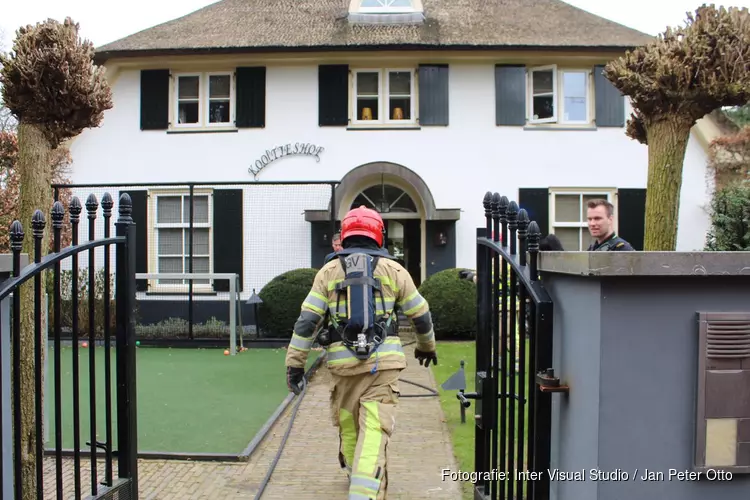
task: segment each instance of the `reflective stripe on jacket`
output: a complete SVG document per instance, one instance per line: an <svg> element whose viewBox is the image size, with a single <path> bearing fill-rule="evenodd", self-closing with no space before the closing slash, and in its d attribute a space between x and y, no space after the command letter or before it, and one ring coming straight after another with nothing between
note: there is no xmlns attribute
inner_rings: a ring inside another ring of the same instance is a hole
<svg viewBox="0 0 750 500"><path fill-rule="evenodd" d="M345 272L339 260L329 261L317 274L312 287L302 304L300 315L295 324L293 335L288 347L285 366L304 367L317 330L321 325L327 311L339 317L346 317L346 302L344 293L337 302L336 284L344 280ZM427 301L422 297L406 269L393 259L380 258L374 271L374 276L382 285L383 301L379 292L375 293L377 315L384 316L391 314L396 304L413 324L417 339L416 347L424 351L431 352L435 351L435 341L431 316ZM328 348L327 366L332 373L343 375L353 375L370 371L375 365L379 369L402 369L406 367L406 360L399 337L387 337L383 344L371 354L367 360L360 360L345 346L340 342L334 342Z"/></svg>

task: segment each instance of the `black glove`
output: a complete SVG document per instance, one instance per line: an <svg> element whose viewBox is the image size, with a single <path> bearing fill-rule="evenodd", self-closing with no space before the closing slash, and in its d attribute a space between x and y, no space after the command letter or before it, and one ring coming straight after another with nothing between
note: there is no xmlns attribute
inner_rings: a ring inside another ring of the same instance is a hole
<svg viewBox="0 0 750 500"><path fill-rule="evenodd" d="M428 352L422 351L416 348L414 352L416 357L419 361L420 365L428 368L431 360L435 366L438 362L436 352Z"/></svg>
<svg viewBox="0 0 750 500"><path fill-rule="evenodd" d="M302 389L300 386L304 376L304 368L287 367L287 385L290 391L294 393L295 395L299 395Z"/></svg>
<svg viewBox="0 0 750 500"><path fill-rule="evenodd" d="M461 270L459 273L459 279L463 279L472 280L474 276L473 272L469 270Z"/></svg>

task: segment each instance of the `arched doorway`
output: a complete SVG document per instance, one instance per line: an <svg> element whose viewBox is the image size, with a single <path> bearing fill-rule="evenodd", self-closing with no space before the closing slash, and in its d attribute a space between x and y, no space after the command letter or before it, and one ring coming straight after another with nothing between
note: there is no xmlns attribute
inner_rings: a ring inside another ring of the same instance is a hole
<svg viewBox="0 0 750 500"><path fill-rule="evenodd" d="M408 271L417 286L421 283L422 275L422 232L421 215L412 197L402 188L386 182L381 176L381 182L367 187L359 192L354 198L349 208L364 206L375 210L381 214L385 225L384 245L388 250Z"/></svg>
<svg viewBox="0 0 750 500"><path fill-rule="evenodd" d="M336 228L352 206L364 205L378 210L384 219L388 239L395 240L392 245L403 243L404 258L408 255L408 269L417 286L430 275L445 269L455 267L456 257L456 238L455 223L460 219L461 210L457 208L438 208L427 184L416 172L402 165L385 161L376 161L357 166L344 175L335 189L327 208L305 210L305 220L311 223L311 267L319 267L325 256L331 251L332 219L337 221Z"/></svg>

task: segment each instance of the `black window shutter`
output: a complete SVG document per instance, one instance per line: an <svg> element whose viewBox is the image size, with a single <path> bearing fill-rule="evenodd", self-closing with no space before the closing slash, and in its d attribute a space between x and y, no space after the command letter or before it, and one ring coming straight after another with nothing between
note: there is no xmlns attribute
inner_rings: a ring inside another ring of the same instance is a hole
<svg viewBox="0 0 750 500"><path fill-rule="evenodd" d="M140 94L140 126L141 130L167 130L169 123L169 98L170 70L166 69L156 69L152 70L141 70Z"/></svg>
<svg viewBox="0 0 750 500"><path fill-rule="evenodd" d="M645 223L646 189L618 189L618 196L617 211L616 215L618 223L618 235L630 243L636 251L642 251L644 245Z"/></svg>
<svg viewBox="0 0 750 500"><path fill-rule="evenodd" d="M266 104L266 67L238 67L236 70L236 115L235 120L237 128L262 128L265 126Z"/></svg>
<svg viewBox="0 0 750 500"><path fill-rule="evenodd" d="M419 124L425 126L447 126L449 123L449 69L448 65L419 65Z"/></svg>
<svg viewBox="0 0 750 500"><path fill-rule="evenodd" d="M148 230L147 226L148 208L148 192L145 190L136 190L134 191L119 191L118 197L127 192L131 199L132 203L132 219L136 226L135 237L136 240L135 259L135 273L148 273ZM136 291L147 291L147 286L148 280L136 280ZM116 211L113 215L113 219L117 219Z"/></svg>
<svg viewBox="0 0 750 500"><path fill-rule="evenodd" d="M348 112L349 94L349 65L319 65L318 85L319 99L319 126L347 126L349 122Z"/></svg>
<svg viewBox="0 0 750 500"><path fill-rule="evenodd" d="M495 70L496 114L496 125L515 126L522 126L526 124L526 67L522 65L496 65Z"/></svg>
<svg viewBox="0 0 750 500"><path fill-rule="evenodd" d="M216 189L213 193L213 267L215 273L238 273L240 278L240 290L242 290L243 274L243 191L239 189ZM227 280L214 280L214 291L229 291L229 284Z"/></svg>
<svg viewBox="0 0 750 500"><path fill-rule="evenodd" d="M528 215L530 221L535 221L539 227L542 238L549 234L549 192L548 188L520 188L518 201L519 207L525 209Z"/></svg>
<svg viewBox="0 0 750 500"><path fill-rule="evenodd" d="M623 127L625 124L625 98L615 86L603 76L604 65L594 66L595 120L597 127Z"/></svg>

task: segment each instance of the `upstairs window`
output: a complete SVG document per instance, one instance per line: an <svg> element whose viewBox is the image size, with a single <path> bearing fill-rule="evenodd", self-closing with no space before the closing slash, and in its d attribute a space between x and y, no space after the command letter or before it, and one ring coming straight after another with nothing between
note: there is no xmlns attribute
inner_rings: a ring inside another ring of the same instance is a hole
<svg viewBox="0 0 750 500"><path fill-rule="evenodd" d="M234 123L233 109L234 97L234 85L231 73L199 73L195 74L175 74L175 115L174 123L176 127L198 127L229 126Z"/></svg>
<svg viewBox="0 0 750 500"><path fill-rule="evenodd" d="M590 100L590 88L591 72L587 70L558 70L555 65L529 69L529 94L528 98L529 108L529 123L535 124L548 123L573 124L587 124L591 123Z"/></svg>
<svg viewBox="0 0 750 500"><path fill-rule="evenodd" d="M363 69L354 71L353 106L355 115L352 122L359 125L378 124L404 124L415 123L415 102L414 69Z"/></svg>
<svg viewBox="0 0 750 500"><path fill-rule="evenodd" d="M389 13L412 12L415 10L412 0L360 0L359 11L363 13L369 12L376 13Z"/></svg>

